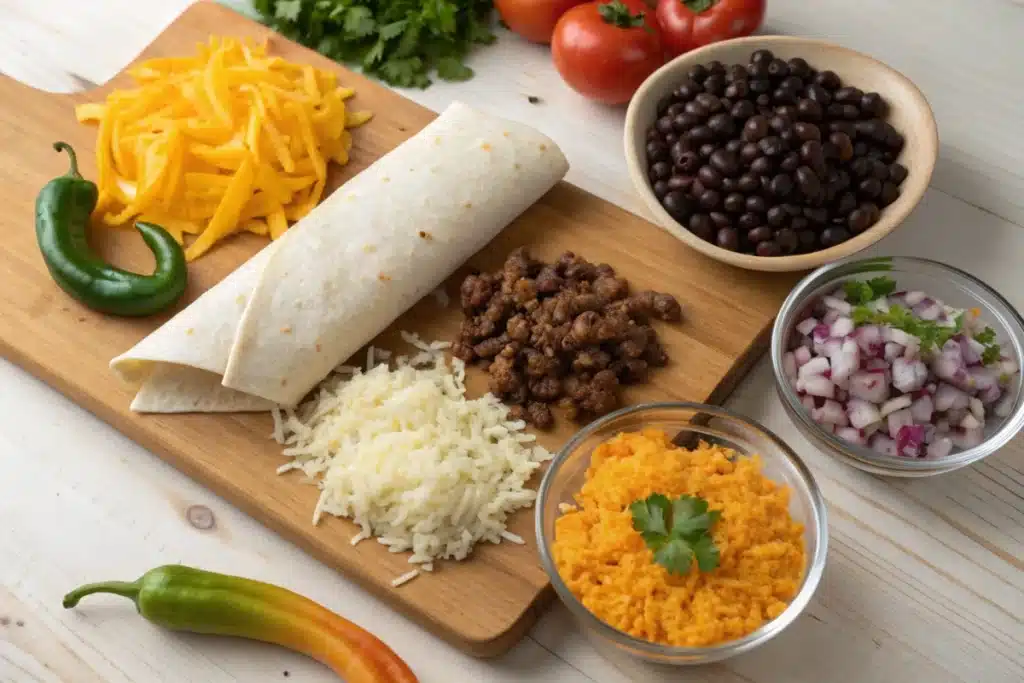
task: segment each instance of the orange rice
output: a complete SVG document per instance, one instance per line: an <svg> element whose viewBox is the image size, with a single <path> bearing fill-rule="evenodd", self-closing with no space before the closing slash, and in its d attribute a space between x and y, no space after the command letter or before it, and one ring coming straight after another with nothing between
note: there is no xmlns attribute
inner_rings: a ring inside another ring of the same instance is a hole
<svg viewBox="0 0 1024 683"><path fill-rule="evenodd" d="M673 646L702 647L742 638L783 612L800 587L805 565L803 525L793 520L788 512L789 490L762 476L760 458L736 457L732 450L703 443L693 451L675 447L666 433L658 430L620 434L596 448L575 505L556 520L553 553L557 569L573 594L599 619L637 638ZM701 574L695 560L686 576L671 575L653 560L653 554L633 526L629 504L657 492L672 498L685 494L701 496L723 514L711 531L721 555L717 569Z"/></svg>

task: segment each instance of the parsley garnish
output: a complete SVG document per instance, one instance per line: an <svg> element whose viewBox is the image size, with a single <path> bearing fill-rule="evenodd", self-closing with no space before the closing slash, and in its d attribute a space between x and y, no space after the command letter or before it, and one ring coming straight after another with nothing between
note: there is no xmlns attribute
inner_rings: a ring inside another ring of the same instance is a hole
<svg viewBox="0 0 1024 683"><path fill-rule="evenodd" d="M883 276L864 281L860 280L849 280L843 285L849 303L853 305L862 305L888 295L895 290L896 283L893 279Z"/></svg>
<svg viewBox="0 0 1024 683"><path fill-rule="evenodd" d="M427 87L431 82L429 74L435 70L439 78L452 81L466 80L474 74L462 61L474 44L490 44L496 39L491 30L492 0L254 0L253 5L264 22L284 35L337 61L360 66L364 72L397 87Z"/></svg>
<svg viewBox="0 0 1024 683"><path fill-rule="evenodd" d="M699 569L705 573L714 569L719 565L719 551L709 533L711 528L721 516L721 511L709 510L708 502L700 497L685 495L671 501L664 495L655 493L645 499L636 501L630 505L634 529L640 533L646 544L654 553L654 560L672 574L684 575L689 571L693 558L697 559Z"/></svg>

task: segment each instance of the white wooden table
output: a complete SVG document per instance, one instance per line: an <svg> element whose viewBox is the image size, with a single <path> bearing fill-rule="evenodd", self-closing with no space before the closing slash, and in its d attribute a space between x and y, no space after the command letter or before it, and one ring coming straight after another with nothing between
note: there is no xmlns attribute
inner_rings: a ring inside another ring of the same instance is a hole
<svg viewBox="0 0 1024 683"><path fill-rule="evenodd" d="M86 612L66 612L59 606L63 592L82 581L134 577L156 564L182 562L282 583L321 602L379 634L407 659L424 683L681 681L717 683L1018 683L1024 679L1024 443L1020 440L982 464L932 481L883 480L857 472L822 455L795 432L775 400L768 365L763 360L729 403L785 437L811 465L829 502L831 543L827 573L812 605L798 623L766 647L721 665L670 673L598 653L557 605L513 651L498 660L478 661L455 651L21 371L0 360L0 682L214 683L336 680L317 664L275 648L242 642L168 634L141 621L126 604L91 604ZM947 261L980 275L1024 309L1024 132L1024 9L1019 0L936 3L932 0L770 0L766 31L826 37L868 52L902 70L922 87L936 111L943 147L932 190L904 227L875 251L921 255ZM454 98L536 125L557 140L572 162L569 180L634 212L644 213L628 181L620 150L622 112L587 104L562 86L544 51L507 35L472 60L479 75L467 83L408 93L411 98L438 111ZM70 91L105 81L134 56L190 0L0 0L0 71L45 90ZM215 527L205 531L189 523L186 510L201 505L213 512Z"/></svg>

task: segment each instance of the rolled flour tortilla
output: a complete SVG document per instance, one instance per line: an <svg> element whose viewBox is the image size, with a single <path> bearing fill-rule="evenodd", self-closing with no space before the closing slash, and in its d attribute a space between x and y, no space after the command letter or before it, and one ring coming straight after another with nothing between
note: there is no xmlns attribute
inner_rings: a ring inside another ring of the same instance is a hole
<svg viewBox="0 0 1024 683"><path fill-rule="evenodd" d="M336 367L432 290L565 176L569 165L552 140L527 126L488 115L456 101L424 129L345 184L296 225L127 352L111 360L111 367L123 380L139 387L130 408L139 412L239 412L268 410L272 405L293 406Z"/></svg>

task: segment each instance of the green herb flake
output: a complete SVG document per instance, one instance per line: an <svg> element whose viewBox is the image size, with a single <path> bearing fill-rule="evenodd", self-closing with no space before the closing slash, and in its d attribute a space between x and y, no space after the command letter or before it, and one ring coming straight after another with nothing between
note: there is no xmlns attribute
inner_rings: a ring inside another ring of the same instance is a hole
<svg viewBox="0 0 1024 683"><path fill-rule="evenodd" d="M491 44L496 39L491 30L493 3L489 0L254 0L253 5L263 22L287 37L297 41L337 61L361 67L366 74L380 79L392 86L422 88L430 86L432 73L445 80L462 81L472 77L473 71L463 63L473 44Z"/></svg>
<svg viewBox="0 0 1024 683"><path fill-rule="evenodd" d="M655 493L645 499L636 501L630 505L634 529L640 533L649 549L654 553L654 560L672 574L687 574L695 557L700 571L707 572L717 568L719 561L719 552L710 534L711 529L721 516L721 511L709 510L708 502L700 497L684 495L672 501L662 494ZM671 518L671 527L667 524Z"/></svg>
<svg viewBox="0 0 1024 683"><path fill-rule="evenodd" d="M991 344L985 348L981 355L981 358L983 365L990 365L998 362L1001 358L1001 347L997 344Z"/></svg>
<svg viewBox="0 0 1024 683"><path fill-rule="evenodd" d="M851 280L844 283L844 289L848 302L852 305L863 305L888 295L895 291L896 283L893 279L883 276L864 281L860 280Z"/></svg>
<svg viewBox="0 0 1024 683"><path fill-rule="evenodd" d="M975 340L984 345L991 345L995 340L995 331L990 327L985 327L982 331L974 335Z"/></svg>

